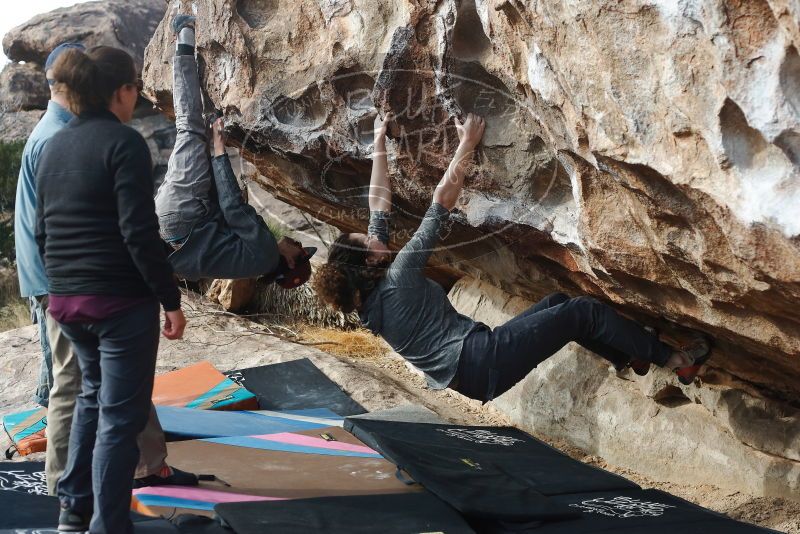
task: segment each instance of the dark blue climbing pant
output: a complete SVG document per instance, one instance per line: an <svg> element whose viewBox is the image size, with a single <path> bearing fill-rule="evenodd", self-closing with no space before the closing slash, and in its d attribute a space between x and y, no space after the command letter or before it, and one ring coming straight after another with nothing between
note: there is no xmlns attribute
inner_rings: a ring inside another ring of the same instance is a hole
<svg viewBox="0 0 800 534"><path fill-rule="evenodd" d="M493 330L486 326L476 328L465 340L460 358L455 389L470 398L488 401L505 392L525 377L529 372L570 342L576 342L585 348L596 353L618 367L626 366L633 358L645 360L663 367L673 350L637 323L621 316L612 308L591 297L571 298L561 293L555 293L542 300L518 316Z"/></svg>
<svg viewBox="0 0 800 534"><path fill-rule="evenodd" d="M71 342L82 373L81 392L77 399L70 433L68 458L66 469L58 484L57 492L62 504L82 514L93 512L90 528L91 534L130 534L134 530L129 515L133 479L139 456L137 437L148 422L159 338L159 303L155 298L99 322L62 324L63 333Z"/></svg>

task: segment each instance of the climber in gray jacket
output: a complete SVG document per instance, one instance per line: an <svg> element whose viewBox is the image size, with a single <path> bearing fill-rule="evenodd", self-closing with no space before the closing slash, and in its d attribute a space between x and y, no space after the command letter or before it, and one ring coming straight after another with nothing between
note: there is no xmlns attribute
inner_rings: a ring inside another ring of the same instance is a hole
<svg viewBox="0 0 800 534"><path fill-rule="evenodd" d="M452 388L471 398L487 401L511 388L539 364L573 340L619 367L624 367L638 361L638 373L646 372L651 363L675 370L682 383L690 383L709 356L709 342L699 335L690 346L678 350L671 348L638 324L620 315L611 307L591 297L570 298L560 293L551 295L501 326L493 329L457 312L449 301L443 287L425 276L424 270L432 253L439 244L441 226L447 221L463 188L466 166L482 137L485 126L483 119L470 113L465 122L455 121L460 143L451 163L433 195L433 201L414 235L392 260L384 251L374 247L370 238L361 234L342 234L330 249L328 262L319 269L313 286L323 300L342 312L358 312L363 325L383 338L394 350L426 375L429 384L435 389Z"/></svg>
<svg viewBox="0 0 800 534"><path fill-rule="evenodd" d="M311 272L309 261L314 249L305 249L296 241L286 237L278 241L255 209L244 201L225 149L223 119L217 118L212 125L213 157L209 160L206 123L203 114L201 89L195 56L194 16L178 15L171 22L177 37L176 54L173 59L173 95L177 134L164 182L158 189L155 200L161 236L173 250L168 257L177 275L186 279L215 278L230 279L259 277L266 275L288 287L295 287L307 281Z"/></svg>

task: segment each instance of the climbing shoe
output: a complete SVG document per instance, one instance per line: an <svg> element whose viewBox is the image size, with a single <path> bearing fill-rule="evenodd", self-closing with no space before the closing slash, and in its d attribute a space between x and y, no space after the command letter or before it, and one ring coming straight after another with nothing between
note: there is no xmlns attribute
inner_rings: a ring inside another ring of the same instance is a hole
<svg viewBox="0 0 800 534"><path fill-rule="evenodd" d="M195 474L183 471L173 467L165 466L160 473L141 478L135 479L133 485L134 489L143 487L172 485L177 486L198 486L198 478Z"/></svg>
<svg viewBox="0 0 800 534"><path fill-rule="evenodd" d="M181 30L187 27L194 29L195 25L196 17L192 15L180 14L174 17L171 22L171 27L175 34L179 34Z"/></svg>
<svg viewBox="0 0 800 534"><path fill-rule="evenodd" d="M701 368L705 364L709 358L711 353L711 341L705 336L699 335L687 346L681 349L681 353L692 363L688 365L675 370L681 384L685 385L689 385L693 383Z"/></svg>

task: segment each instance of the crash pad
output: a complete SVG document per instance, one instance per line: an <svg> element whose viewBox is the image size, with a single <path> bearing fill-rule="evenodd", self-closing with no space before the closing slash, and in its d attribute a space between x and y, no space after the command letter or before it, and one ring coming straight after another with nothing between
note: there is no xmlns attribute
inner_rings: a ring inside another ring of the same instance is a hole
<svg viewBox="0 0 800 534"><path fill-rule="evenodd" d="M6 458L10 460L15 452L23 456L36 452L40 452L46 450L46 437L45 433L46 425L47 408L39 407L17 413L5 415L2 419L2 424L5 432L12 441L12 445L6 452Z"/></svg>
<svg viewBox="0 0 800 534"><path fill-rule="evenodd" d="M0 533L7 532L12 532L16 534L48 532L56 532L60 506L58 498L44 495L35 495L27 492L11 491L0 491ZM131 518L135 525L135 532L158 534L177 533L177 529L168 522L163 520L155 520L131 511Z"/></svg>
<svg viewBox="0 0 800 534"><path fill-rule="evenodd" d="M170 520L170 521L178 530L182 534L235 534L234 531L222 525L219 517L213 518L191 514L182 514Z"/></svg>
<svg viewBox="0 0 800 534"><path fill-rule="evenodd" d="M637 485L619 476L574 460L546 444L517 429L508 427L485 427L387 421L349 418L345 422L346 429L409 474L412 478L465 515L515 521L551 520L578 515L575 509L547 497L560 494L621 489L638 489Z"/></svg>
<svg viewBox="0 0 800 534"><path fill-rule="evenodd" d="M658 490L622 490L551 496L554 502L571 507L581 512L581 517L576 519L535 525L525 528L521 525L507 524L501 526L481 525L480 531L490 533L573 534L733 534L760 534L777 532L772 530L739 522Z"/></svg>
<svg viewBox="0 0 800 534"><path fill-rule="evenodd" d="M324 532L328 534L369 534L379 531L383 534L416 534L422 532L442 532L450 534L465 534L474 532L456 511L428 492L381 495L365 495L291 500L232 503L219 504L215 508L216 513L239 534L262 534L266 532L277 534L304 534L310 532Z"/></svg>
<svg viewBox="0 0 800 534"><path fill-rule="evenodd" d="M236 370L225 373L232 379L257 395L260 409L273 410L308 409L313 408L327 408L341 416L355 415L365 413L365 409L348 396L337 384L330 379L307 358L252 368Z"/></svg>
<svg viewBox="0 0 800 534"><path fill-rule="evenodd" d="M259 408L256 396L245 388L235 383L216 369L208 362L201 362L182 369L156 376L154 381L153 402L158 405L190 408L200 410L246 410ZM3 416L2 425L12 442L12 446L6 451L6 459L11 459L14 453L25 455L46 450L46 424L47 408L38 407L30 410Z"/></svg>
<svg viewBox="0 0 800 534"><path fill-rule="evenodd" d="M13 491L33 494L34 495L47 495L47 488L44 462L0 462L0 491Z"/></svg>
<svg viewBox="0 0 800 534"><path fill-rule="evenodd" d="M192 439L277 433L326 427L338 420L291 413L269 412L264 413L245 411L213 411L165 406L156 406L158 417L168 441L174 441L184 439Z"/></svg>
<svg viewBox="0 0 800 534"><path fill-rule="evenodd" d="M208 410L245 410L258 408L258 403L255 395L243 387L228 378L206 361L167 373L159 375L155 377L152 399L154 404L158 406L169 406Z"/></svg>
<svg viewBox="0 0 800 534"><path fill-rule="evenodd" d="M180 488L174 487L142 488L134 490L133 506L135 510L151 515L168 515L186 513L211 515L215 506L223 502L241 502L351 495L414 492L420 489L407 486L395 478L395 467L341 428L330 426L307 430L241 437L217 438L174 442L167 444L170 464L187 471L215 475L220 482L202 482L197 488Z"/></svg>

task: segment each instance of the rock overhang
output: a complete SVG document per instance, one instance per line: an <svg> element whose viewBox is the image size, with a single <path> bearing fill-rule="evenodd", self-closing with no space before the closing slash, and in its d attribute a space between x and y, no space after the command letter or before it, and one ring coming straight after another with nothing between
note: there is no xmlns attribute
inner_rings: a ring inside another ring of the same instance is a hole
<svg viewBox="0 0 800 534"><path fill-rule="evenodd" d="M601 2L562 7L545 0L524 5L513 0L420 2L217 0L198 4L198 47L208 104L226 111L231 139L261 171L260 183L281 198L346 231L364 228L371 157L370 127L376 110L399 117L390 132L391 170L397 206L395 246L401 246L416 226L457 142L450 116L473 111L487 115L487 132L443 247L433 261L448 278L474 274L510 292L531 298L557 288L599 296L627 313L681 337L689 327L710 333L718 343L711 366L774 396L796 401L800 392L800 238L800 177L797 160L800 119L792 90L800 81L797 65L798 32L777 1L739 2L696 1L679 4L625 1L620 11ZM170 58L174 49L166 14L146 53L145 78L151 97L165 112L171 109Z"/></svg>

